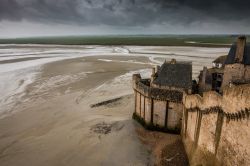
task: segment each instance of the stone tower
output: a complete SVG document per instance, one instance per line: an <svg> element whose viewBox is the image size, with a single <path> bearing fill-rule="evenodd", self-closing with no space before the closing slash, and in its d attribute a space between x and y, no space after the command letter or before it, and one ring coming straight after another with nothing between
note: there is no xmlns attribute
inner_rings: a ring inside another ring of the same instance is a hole
<svg viewBox="0 0 250 166"><path fill-rule="evenodd" d="M250 44L246 42L246 37L244 36L240 36L237 40L237 42L232 45L226 60L225 62L225 66L223 79L221 91L223 91L223 88L228 85L231 84L242 84L250 82Z"/></svg>

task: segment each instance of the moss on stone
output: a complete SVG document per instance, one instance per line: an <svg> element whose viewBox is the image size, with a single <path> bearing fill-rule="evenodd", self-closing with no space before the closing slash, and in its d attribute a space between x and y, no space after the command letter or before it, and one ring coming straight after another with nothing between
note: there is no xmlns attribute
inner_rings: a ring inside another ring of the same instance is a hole
<svg viewBox="0 0 250 166"><path fill-rule="evenodd" d="M158 126L160 125L155 125L151 123L147 124L144 119L139 116L134 112L132 118L142 125L145 129L153 131L159 131L169 133L176 134L180 134L180 129L176 128L172 129L168 129L164 127Z"/></svg>

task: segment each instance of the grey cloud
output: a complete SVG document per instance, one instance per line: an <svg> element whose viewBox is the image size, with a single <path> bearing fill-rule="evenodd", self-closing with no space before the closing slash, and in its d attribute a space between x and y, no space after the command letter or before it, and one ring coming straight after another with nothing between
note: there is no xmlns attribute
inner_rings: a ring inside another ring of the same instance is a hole
<svg viewBox="0 0 250 166"><path fill-rule="evenodd" d="M19 13L21 12L20 9L21 9L18 3L14 0L2 0L0 3L0 21L1 19L12 20L20 20L22 17L23 16Z"/></svg>
<svg viewBox="0 0 250 166"><path fill-rule="evenodd" d="M250 5L250 1L246 0L238 1L240 0L205 0L207 1L199 0L0 0L0 20L6 20L15 21L26 20L34 22L53 23L88 25L128 26L145 26L155 24L164 24L168 23L181 24L190 24L194 22L218 21L237 21L241 20L247 24L250 20L250 11L248 8Z"/></svg>

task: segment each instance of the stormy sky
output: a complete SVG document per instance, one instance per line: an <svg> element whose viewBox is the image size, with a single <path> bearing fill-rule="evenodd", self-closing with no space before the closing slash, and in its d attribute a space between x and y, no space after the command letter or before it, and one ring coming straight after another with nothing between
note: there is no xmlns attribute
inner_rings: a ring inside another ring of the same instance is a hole
<svg viewBox="0 0 250 166"><path fill-rule="evenodd" d="M250 34L250 0L0 0L0 38L9 37L67 35L94 35L117 34Z"/></svg>

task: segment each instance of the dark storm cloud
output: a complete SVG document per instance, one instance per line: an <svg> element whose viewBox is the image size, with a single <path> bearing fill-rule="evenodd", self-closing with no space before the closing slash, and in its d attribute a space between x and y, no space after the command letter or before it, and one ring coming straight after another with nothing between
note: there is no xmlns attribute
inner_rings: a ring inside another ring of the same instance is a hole
<svg viewBox="0 0 250 166"><path fill-rule="evenodd" d="M18 3L14 0L2 0L0 3L0 21L1 19L12 20L20 20L22 16L19 14L20 10L20 7Z"/></svg>
<svg viewBox="0 0 250 166"><path fill-rule="evenodd" d="M10 21L26 20L35 22L52 23L61 23L72 24L89 25L134 26L139 26L155 24L162 24L171 23L188 24L193 22L215 21L237 21L250 22L250 9L249 11L250 1L246 0L169 0L0 0L0 20L12 20Z"/></svg>

